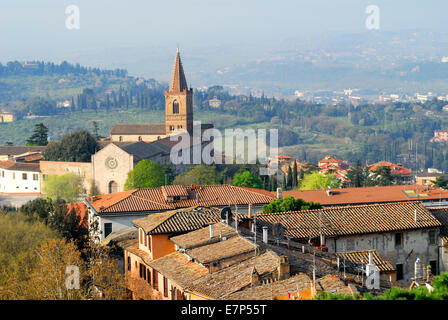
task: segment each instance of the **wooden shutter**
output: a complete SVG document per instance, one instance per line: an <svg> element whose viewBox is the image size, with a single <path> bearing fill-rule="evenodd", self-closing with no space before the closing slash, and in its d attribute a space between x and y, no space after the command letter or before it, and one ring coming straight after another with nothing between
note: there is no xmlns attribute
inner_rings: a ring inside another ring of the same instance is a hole
<svg viewBox="0 0 448 320"><path fill-rule="evenodd" d="M157 290L158 290L158 274L157 270L154 269L153 272L153 288Z"/></svg>
<svg viewBox="0 0 448 320"><path fill-rule="evenodd" d="M163 279L164 283L164 296L167 297L168 297L168 280L164 275Z"/></svg>

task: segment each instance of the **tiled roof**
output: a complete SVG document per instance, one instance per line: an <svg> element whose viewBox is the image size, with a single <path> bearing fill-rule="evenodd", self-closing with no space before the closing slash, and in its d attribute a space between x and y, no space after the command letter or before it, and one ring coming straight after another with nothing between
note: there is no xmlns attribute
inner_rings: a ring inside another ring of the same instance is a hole
<svg viewBox="0 0 448 320"><path fill-rule="evenodd" d="M325 206L347 205L389 202L416 201L415 200L427 201L430 200L434 201L442 199L448 199L448 191L440 188L430 188L426 191L423 186L418 186L418 191L419 197L417 198L414 185L394 185L392 186L380 186L370 187L348 188L342 188L332 189L332 195L328 196L325 190L299 190L283 191L283 197L292 196L296 199L300 198L306 201L318 202ZM274 196L274 192L270 193Z"/></svg>
<svg viewBox="0 0 448 320"><path fill-rule="evenodd" d="M214 237L210 239L210 234L209 227L204 228L191 232L181 235L169 238L170 240L180 247L185 249L189 249L201 246L220 241L220 237L226 237L227 239L236 235L237 235L236 230L229 226L224 223L219 222L213 225L214 231Z"/></svg>
<svg viewBox="0 0 448 320"><path fill-rule="evenodd" d="M409 175L407 176L411 175L411 170L408 169L400 165L395 164L390 162L384 161L383 161L370 165L369 166L369 170L371 171L375 171L378 167L385 166L390 168L392 174Z"/></svg>
<svg viewBox="0 0 448 320"><path fill-rule="evenodd" d="M111 131L111 135L155 135L159 134L164 136L166 132L166 128L165 124L115 124Z"/></svg>
<svg viewBox="0 0 448 320"><path fill-rule="evenodd" d="M214 222L219 222L221 219L220 214L220 210L216 208L193 207L188 209L170 211L151 214L144 218L138 219L133 221L134 225L142 228L148 234L168 234L192 231L196 230Z"/></svg>
<svg viewBox="0 0 448 320"><path fill-rule="evenodd" d="M178 208L186 208L194 206L218 206L258 204L266 204L276 197L263 190L226 185L213 185L209 186L201 186L198 188L183 187L188 195L188 199L184 200L178 200L169 203L163 196L161 188L151 188L135 190L93 197L87 199L97 212L108 214L120 214L130 212L144 212L172 210Z"/></svg>
<svg viewBox="0 0 448 320"><path fill-rule="evenodd" d="M440 237L444 242L448 242L448 208L430 208L429 211L436 217L438 221L440 221L442 225L440 229Z"/></svg>
<svg viewBox="0 0 448 320"><path fill-rule="evenodd" d="M301 273L294 276L284 280L269 283L248 288L234 293L227 296L225 300L273 300L277 297L282 295L286 295L290 292L296 292L296 290L304 290L310 288L312 284L310 277L305 274Z"/></svg>
<svg viewBox="0 0 448 320"><path fill-rule="evenodd" d="M342 252L335 254L342 259L344 258L348 261L356 264L363 265L368 264L369 260L369 250L364 250L362 251L354 251L342 253ZM381 258L376 251L377 250L372 250L373 259L373 263L378 267L381 272L395 271L395 269L390 262Z"/></svg>
<svg viewBox="0 0 448 320"><path fill-rule="evenodd" d="M297 239L305 239L319 237L319 227L321 224L322 232L327 236L343 236L360 234L377 233L430 228L438 228L442 224L419 202L403 202L401 203L393 203L355 206L334 207L312 210L292 212L287 212L267 214L257 214L257 227L261 228L264 224L271 228L273 223L278 223L286 228L285 234ZM416 209L417 211L417 222L414 221L414 215Z"/></svg>
<svg viewBox="0 0 448 320"><path fill-rule="evenodd" d="M162 193L165 197L183 196L188 197L188 194L185 187L180 185L166 185L168 186L163 186L161 187Z"/></svg>
<svg viewBox="0 0 448 320"><path fill-rule="evenodd" d="M208 274L208 269L194 262L188 260L188 257L182 253L178 252L173 253L169 254L155 260L150 261L149 265L163 275L177 284L183 288L190 286L194 281Z"/></svg>
<svg viewBox="0 0 448 320"><path fill-rule="evenodd" d="M7 170L20 171L40 172L40 167L39 163L27 163L17 162L9 160L5 161L0 161L0 168Z"/></svg>
<svg viewBox="0 0 448 320"><path fill-rule="evenodd" d="M255 268L260 276L264 274L273 272L277 269L279 262L279 256L272 251L268 251L258 256L233 265L229 267L207 275L196 280L187 288L188 290L202 294L215 299L224 299L231 294L236 292L251 285L253 268Z"/></svg>
<svg viewBox="0 0 448 320"><path fill-rule="evenodd" d="M0 146L0 155L12 155L10 156L17 155L21 155L30 152L41 152L45 150L47 146Z"/></svg>
<svg viewBox="0 0 448 320"><path fill-rule="evenodd" d="M248 240L239 236L235 236L228 239L203 246L198 247L191 249L186 250L187 254L202 264L206 264L217 261L253 251L255 254L256 245Z"/></svg>

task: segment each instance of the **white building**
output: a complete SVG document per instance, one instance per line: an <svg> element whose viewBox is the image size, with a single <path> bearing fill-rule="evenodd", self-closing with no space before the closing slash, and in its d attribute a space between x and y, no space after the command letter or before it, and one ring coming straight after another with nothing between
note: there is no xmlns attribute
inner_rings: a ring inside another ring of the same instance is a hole
<svg viewBox="0 0 448 320"><path fill-rule="evenodd" d="M0 194L40 194L40 173L39 164L35 163L23 163L9 160L7 161L0 161Z"/></svg>

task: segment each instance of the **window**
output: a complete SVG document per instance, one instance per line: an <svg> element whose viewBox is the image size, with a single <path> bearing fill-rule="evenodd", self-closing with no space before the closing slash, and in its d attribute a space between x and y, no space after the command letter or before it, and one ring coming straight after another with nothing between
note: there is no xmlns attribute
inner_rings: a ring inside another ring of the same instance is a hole
<svg viewBox="0 0 448 320"><path fill-rule="evenodd" d="M430 270L432 275L438 275L437 262L436 260L432 260L429 263L430 268L431 266L431 270Z"/></svg>
<svg viewBox="0 0 448 320"><path fill-rule="evenodd" d="M395 247L398 248L398 247L402 247L403 238L403 234L401 233L396 233L395 236Z"/></svg>
<svg viewBox="0 0 448 320"><path fill-rule="evenodd" d="M119 141L122 142L123 141L123 137L121 136L119 136Z"/></svg>
<svg viewBox="0 0 448 320"><path fill-rule="evenodd" d="M104 223L104 237L107 237L112 231L112 223Z"/></svg>
<svg viewBox="0 0 448 320"><path fill-rule="evenodd" d="M149 267L147 270L147 283L150 284L151 284L151 273Z"/></svg>
<svg viewBox="0 0 448 320"><path fill-rule="evenodd" d="M436 231L434 230L432 230L428 232L429 236L429 244L434 245L436 244Z"/></svg>
<svg viewBox="0 0 448 320"><path fill-rule="evenodd" d="M33 174L33 179L34 181L38 181L38 174Z"/></svg>
<svg viewBox="0 0 448 320"><path fill-rule="evenodd" d="M173 114L179 114L179 104L176 99L173 103Z"/></svg>
<svg viewBox="0 0 448 320"><path fill-rule="evenodd" d="M158 274L157 270L153 270L153 288L157 290L158 290Z"/></svg>
<svg viewBox="0 0 448 320"><path fill-rule="evenodd" d="M25 180L27 180L27 174L25 173L22 174L22 179Z"/></svg>
<svg viewBox="0 0 448 320"><path fill-rule="evenodd" d="M150 252L151 250L151 236L149 235L147 235L148 239L148 248Z"/></svg>
<svg viewBox="0 0 448 320"><path fill-rule="evenodd" d="M109 184L108 188L109 190L109 195L110 193L114 193L118 192L118 183L117 183L114 181L110 181Z"/></svg>
<svg viewBox="0 0 448 320"><path fill-rule="evenodd" d="M142 229L139 229L139 234L140 244L143 244L143 233Z"/></svg>
<svg viewBox="0 0 448 320"><path fill-rule="evenodd" d="M177 290L177 300L184 300L183 297L183 296L182 292L178 289Z"/></svg>
<svg viewBox="0 0 448 320"><path fill-rule="evenodd" d="M178 127L178 129L182 129L182 125L178 125L177 129Z"/></svg>
<svg viewBox="0 0 448 320"><path fill-rule="evenodd" d="M147 235L143 233L144 241L144 246L147 247Z"/></svg>
<svg viewBox="0 0 448 320"><path fill-rule="evenodd" d="M403 264L397 264L396 267L396 271L397 271L396 275L396 279L399 280L403 280Z"/></svg>
<svg viewBox="0 0 448 320"><path fill-rule="evenodd" d="M174 131L175 127L172 125L170 125L170 131Z"/></svg>
<svg viewBox="0 0 448 320"><path fill-rule="evenodd" d="M168 280L164 275L163 279L164 283L164 297L168 297Z"/></svg>
<svg viewBox="0 0 448 320"><path fill-rule="evenodd" d="M127 270L130 271L131 271L131 258L129 255L127 258Z"/></svg>
<svg viewBox="0 0 448 320"><path fill-rule="evenodd" d="M138 138L138 141L142 141L142 137L140 135Z"/></svg>

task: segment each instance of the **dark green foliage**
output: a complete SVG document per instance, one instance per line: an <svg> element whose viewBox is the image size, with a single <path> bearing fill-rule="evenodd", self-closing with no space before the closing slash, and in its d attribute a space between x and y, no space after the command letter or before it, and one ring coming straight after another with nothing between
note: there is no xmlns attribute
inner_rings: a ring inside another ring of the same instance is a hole
<svg viewBox="0 0 448 320"><path fill-rule="evenodd" d="M276 199L272 200L269 204L263 206L263 213L273 213L277 212L296 211L316 209L320 209L322 206L318 203L314 203L311 201L307 202L300 198L296 200L292 196L288 196L281 199Z"/></svg>
<svg viewBox="0 0 448 320"><path fill-rule="evenodd" d="M36 124L32 135L26 141L26 145L29 146L44 146L48 144L48 129L43 123L40 123Z"/></svg>
<svg viewBox="0 0 448 320"><path fill-rule="evenodd" d="M83 129L84 130L74 131L63 136L61 140L57 142L51 142L43 153L43 158L48 161L58 161L81 162L91 162L91 156L100 149L95 139L87 130Z"/></svg>
<svg viewBox="0 0 448 320"><path fill-rule="evenodd" d="M245 171L240 173L236 173L233 178L233 185L237 186L246 187L261 188L262 186L262 182L260 178L249 171Z"/></svg>

